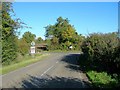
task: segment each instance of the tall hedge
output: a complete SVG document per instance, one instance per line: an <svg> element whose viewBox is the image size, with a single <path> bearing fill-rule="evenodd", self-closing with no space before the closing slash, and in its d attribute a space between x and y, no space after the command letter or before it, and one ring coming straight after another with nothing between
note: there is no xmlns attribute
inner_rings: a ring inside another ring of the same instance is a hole
<svg viewBox="0 0 120 90"><path fill-rule="evenodd" d="M95 34L91 34L87 37L82 46L82 50L85 55L87 58L88 62L90 62L90 65L94 67L96 67L102 70L102 69L106 69L108 71L112 72L116 72L116 69L118 72L118 68L120 67L120 65L117 64L120 63L120 57L119 57L120 55L118 55L119 53L118 46L119 42L117 37L117 33L110 33L106 34L98 33L93 33Z"/></svg>
<svg viewBox="0 0 120 90"><path fill-rule="evenodd" d="M12 19L10 13L13 13L12 4L13 3L3 2L2 5L2 12L1 10L2 14L2 41L1 39L2 45L2 64L8 64L12 61L16 59L15 58L17 57L16 51L17 51L15 39L16 38L15 31L19 26L19 23Z"/></svg>

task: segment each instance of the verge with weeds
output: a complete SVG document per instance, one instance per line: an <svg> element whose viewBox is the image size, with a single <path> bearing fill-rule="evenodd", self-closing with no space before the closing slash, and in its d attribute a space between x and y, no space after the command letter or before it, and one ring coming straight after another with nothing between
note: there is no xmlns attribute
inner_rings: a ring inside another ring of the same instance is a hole
<svg viewBox="0 0 120 90"><path fill-rule="evenodd" d="M5 74L15 70L29 65L39 61L43 59L44 57L50 55L48 54L39 54L37 55L34 56L36 57L28 56L22 58L24 59L20 60L15 61L17 62L13 62L9 65L6 65L1 68L0 67L0 72L3 72L1 73L0 74Z"/></svg>
<svg viewBox="0 0 120 90"><path fill-rule="evenodd" d="M93 86L93 87L104 88L113 88L120 87L120 43L118 38L117 37L117 33L110 33L106 34L98 33L93 33L95 34L90 34L83 43L82 48L83 53L80 57L80 58L79 62L81 67L86 73L90 81L92 82Z"/></svg>

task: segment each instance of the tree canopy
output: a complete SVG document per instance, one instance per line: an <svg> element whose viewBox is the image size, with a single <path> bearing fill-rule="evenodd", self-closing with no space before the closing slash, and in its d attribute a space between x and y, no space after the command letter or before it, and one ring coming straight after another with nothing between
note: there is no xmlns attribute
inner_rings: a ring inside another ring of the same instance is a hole
<svg viewBox="0 0 120 90"><path fill-rule="evenodd" d="M35 40L36 35L31 33L32 32L28 31L24 33L22 37L26 42L30 45L32 41L36 41Z"/></svg>
<svg viewBox="0 0 120 90"><path fill-rule="evenodd" d="M16 48L16 44L15 40L16 36L15 30L19 28L20 27L20 23L18 21L11 18L10 13L13 13L12 4L13 3L9 3L3 2L2 5L2 11L1 9L2 15L2 30L1 28L2 32L2 63L6 63L7 61L7 64L11 63L9 62L13 60L17 57L16 53L17 49Z"/></svg>
<svg viewBox="0 0 120 90"><path fill-rule="evenodd" d="M61 17L60 16L57 20L57 22L53 25L49 25L45 27L46 31L46 34L45 35L47 39L51 39L53 41L50 43L55 43L56 42L58 44L63 45L61 46L66 47L67 50L70 45L74 45L78 43L80 40L77 40L83 38L82 36L79 36L75 29L73 25L70 24L68 18L64 19ZM64 44L64 45L61 44L65 43Z"/></svg>
<svg viewBox="0 0 120 90"><path fill-rule="evenodd" d="M25 23L21 22L20 18L16 18L15 15L12 5L12 3L8 2L4 2L1 4L0 2L1 7L0 5L0 9L2 6L2 10L1 8L0 13L1 11L0 15L2 19L0 19L1 24L0 29L1 27L0 32L2 33L1 35L2 51L2 64L10 64L10 62L16 59L18 51L20 50L18 44L18 39L19 41L17 34L18 34L17 30L19 29L17 28L23 28L25 27L30 28L28 27L27 27ZM14 16L14 20L13 18ZM24 25L26 26L23 26Z"/></svg>

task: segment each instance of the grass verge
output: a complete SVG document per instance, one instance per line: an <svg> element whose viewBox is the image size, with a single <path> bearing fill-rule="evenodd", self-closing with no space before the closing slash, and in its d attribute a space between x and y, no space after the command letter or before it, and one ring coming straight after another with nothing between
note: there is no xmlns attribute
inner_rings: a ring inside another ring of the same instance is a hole
<svg viewBox="0 0 120 90"><path fill-rule="evenodd" d="M31 57L23 58L24 59L20 61L9 65L3 66L4 67L0 68L0 72L3 72L1 73L0 74L5 74L15 70L29 65L39 61L43 59L44 57L50 55L48 54L41 54L34 57L35 58Z"/></svg>
<svg viewBox="0 0 120 90"><path fill-rule="evenodd" d="M62 52L66 53L71 52L77 53L81 51L73 50L50 50L48 51L43 51L46 52L52 52L57 53L58 52Z"/></svg>
<svg viewBox="0 0 120 90"><path fill-rule="evenodd" d="M111 75L109 75L105 72L89 71L88 70L87 75L92 83L95 87L104 88L112 88L117 86L118 82L118 80L114 78L111 77Z"/></svg>

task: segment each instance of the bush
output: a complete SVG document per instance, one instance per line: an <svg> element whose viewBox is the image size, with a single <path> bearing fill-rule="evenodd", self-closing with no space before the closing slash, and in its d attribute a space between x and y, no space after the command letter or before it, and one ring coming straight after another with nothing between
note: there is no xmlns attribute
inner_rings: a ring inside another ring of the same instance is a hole
<svg viewBox="0 0 120 90"><path fill-rule="evenodd" d="M24 55L29 53L30 48L29 45L25 40L26 39L19 39L17 44L18 48L18 52L22 55L24 56Z"/></svg>
<svg viewBox="0 0 120 90"><path fill-rule="evenodd" d="M111 78L113 77L109 75L105 72L99 72L99 73L95 71L91 71L87 72L87 74L88 76L92 82L94 86L102 88L107 88L116 87L118 83L118 80L114 79L116 78Z"/></svg>
<svg viewBox="0 0 120 90"><path fill-rule="evenodd" d="M91 36L87 37L82 46L82 50L83 52L87 58L88 62L92 62L90 64L92 67L96 67L99 71L99 69L102 70L106 70L112 72L117 72L119 71L115 71L119 69L116 69L120 67L120 65L117 64L120 63L120 57L119 52L120 50L118 48L118 43L119 43L117 38L117 34L115 33L102 34L100 33L93 33L95 34L91 34L89 35Z"/></svg>
<svg viewBox="0 0 120 90"><path fill-rule="evenodd" d="M3 65L7 65L11 63L11 61L15 60L17 56L16 51L17 51L16 46L14 39L14 37L13 36L9 36L9 38L8 36L6 40L2 40L2 63Z"/></svg>

